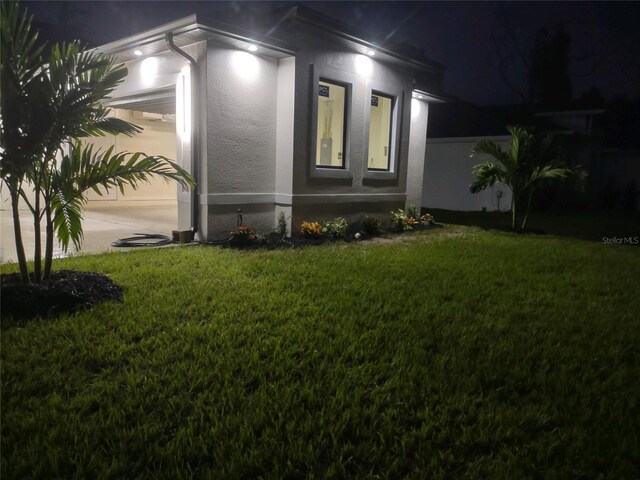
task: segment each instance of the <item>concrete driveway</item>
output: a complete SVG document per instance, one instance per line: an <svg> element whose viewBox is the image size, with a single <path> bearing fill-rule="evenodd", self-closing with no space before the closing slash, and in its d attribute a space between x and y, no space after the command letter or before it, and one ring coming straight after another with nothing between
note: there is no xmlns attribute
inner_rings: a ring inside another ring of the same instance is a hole
<svg viewBox="0 0 640 480"><path fill-rule="evenodd" d="M99 202L90 202L85 212L83 224L84 238L80 253L99 253L115 250L123 250L111 246L112 242L118 239L131 236L135 233L159 233L171 236L171 231L177 229L177 204L173 202L125 201L101 201ZM1 210L0 215L1 228L0 243L0 263L17 262L15 247L13 224L10 210ZM21 214L21 221L24 244L27 256L33 259L34 237L34 230L29 211L24 210ZM58 258L78 253L71 245L69 251L64 254L55 241L54 256Z"/></svg>

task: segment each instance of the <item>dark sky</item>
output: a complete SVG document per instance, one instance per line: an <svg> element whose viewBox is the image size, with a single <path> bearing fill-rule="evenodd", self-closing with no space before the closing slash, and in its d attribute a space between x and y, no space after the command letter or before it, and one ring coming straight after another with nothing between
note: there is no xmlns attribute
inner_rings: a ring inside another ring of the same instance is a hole
<svg viewBox="0 0 640 480"><path fill-rule="evenodd" d="M497 72L496 37L505 52L515 51L513 43L504 37L505 26L510 25L520 48L526 51L531 47L534 35L539 28L562 22L572 39L570 72L572 76L574 98L596 85L607 99L619 96L640 97L640 30L637 26L640 15L640 2L339 2L302 2L302 3L366 33L367 39L382 43L386 37L394 43L410 43L422 49L428 58L446 65L445 87L448 92L462 99L481 104L504 104L516 99ZM106 43L193 13L213 16L220 11L234 11L244 19L259 18L276 8L295 4L284 2L151 1L145 2L117 1L81 1L71 2L29 1L24 3L37 20L53 23L96 44ZM525 80L525 71L517 58L510 64L509 76L512 82L522 85Z"/></svg>

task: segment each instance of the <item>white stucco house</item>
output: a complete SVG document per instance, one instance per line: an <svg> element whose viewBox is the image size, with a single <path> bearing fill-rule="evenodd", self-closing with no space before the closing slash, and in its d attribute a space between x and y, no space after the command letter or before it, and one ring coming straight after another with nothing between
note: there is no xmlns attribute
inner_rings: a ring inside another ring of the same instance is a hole
<svg viewBox="0 0 640 480"><path fill-rule="evenodd" d="M367 42L336 23L305 8L294 7L265 35L191 16L97 48L127 65L130 74L107 102L114 114L144 127L144 133L131 139L118 139L119 147L172 157L193 174L199 184L192 191L157 185L136 193L147 198L166 198L174 195L178 204L178 230L193 229L201 242L224 237L236 226L237 210L241 208L245 223L265 232L273 229L280 212L284 212L294 232L303 220L325 220L340 215L355 223L368 213L385 220L392 209L421 203L429 104L440 101L439 88L443 73L442 65L407 57ZM97 142L115 142L107 138Z"/></svg>

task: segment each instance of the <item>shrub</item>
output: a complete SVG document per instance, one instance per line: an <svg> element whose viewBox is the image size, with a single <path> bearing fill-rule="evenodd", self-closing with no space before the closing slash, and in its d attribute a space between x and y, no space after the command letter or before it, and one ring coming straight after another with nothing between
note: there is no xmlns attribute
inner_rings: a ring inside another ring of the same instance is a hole
<svg viewBox="0 0 640 480"><path fill-rule="evenodd" d="M252 227L246 226L239 226L231 232L231 236L230 243L233 245L246 245L250 244L254 242L258 239L258 235L256 231Z"/></svg>
<svg viewBox="0 0 640 480"><path fill-rule="evenodd" d="M321 225L317 222L308 222L304 221L301 225L300 230L303 236L308 237L316 237L316 238L321 236L323 230Z"/></svg>
<svg viewBox="0 0 640 480"><path fill-rule="evenodd" d="M398 209L390 212L391 218L391 227L394 231L399 232L410 230L412 230L414 222L416 221L411 217L408 217L402 209ZM412 222L408 219L412 218Z"/></svg>
<svg viewBox="0 0 640 480"><path fill-rule="evenodd" d="M372 236L379 235L382 231L382 224L376 217L372 216L365 216L362 221L363 227L364 232L368 235Z"/></svg>
<svg viewBox="0 0 640 480"><path fill-rule="evenodd" d="M415 205L409 204L406 209L406 215L408 218L410 217L414 219L414 220L419 218L420 217L419 212L419 210Z"/></svg>
<svg viewBox="0 0 640 480"><path fill-rule="evenodd" d="M346 237L348 225L347 220L341 217L338 217L332 221L325 222L323 227L322 232L327 234L336 239L342 239Z"/></svg>
<svg viewBox="0 0 640 480"><path fill-rule="evenodd" d="M280 212L278 218L277 224L276 231L283 239L287 236L287 220L284 212Z"/></svg>

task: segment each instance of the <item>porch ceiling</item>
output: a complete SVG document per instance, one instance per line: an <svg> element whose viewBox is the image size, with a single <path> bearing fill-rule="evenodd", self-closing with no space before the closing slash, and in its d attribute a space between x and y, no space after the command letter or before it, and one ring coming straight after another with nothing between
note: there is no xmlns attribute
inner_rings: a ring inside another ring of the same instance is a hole
<svg viewBox="0 0 640 480"><path fill-rule="evenodd" d="M175 90L174 86L170 86L161 90L155 90L151 92L140 92L135 95L127 96L105 101L105 105L109 107L147 112L161 114L175 114L176 107Z"/></svg>

